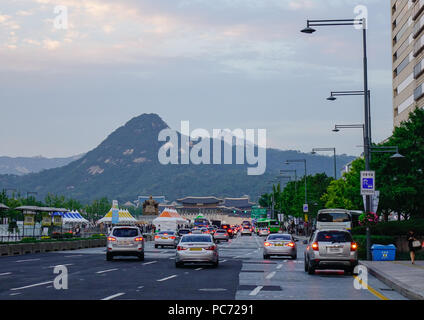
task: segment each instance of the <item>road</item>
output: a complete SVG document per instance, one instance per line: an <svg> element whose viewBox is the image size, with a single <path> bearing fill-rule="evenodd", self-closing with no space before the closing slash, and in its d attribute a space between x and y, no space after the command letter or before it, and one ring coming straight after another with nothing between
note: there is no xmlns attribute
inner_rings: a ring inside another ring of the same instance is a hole
<svg viewBox="0 0 424 320"><path fill-rule="evenodd" d="M298 241L298 260L279 258L264 260L262 254L263 239L255 235L235 238L228 243L219 244L220 264L217 269L203 266L189 266L179 269L175 268L174 260L175 254L174 249L155 249L152 242L146 242L145 261L140 261L131 257L119 259L109 262L105 260L105 248L98 248L7 257L0 257L0 300L118 300L298 300L378 300L382 299L403 300L406 299L372 276L368 278L369 290L358 290L354 288L354 278L337 271L323 271L311 276L304 272L303 255L304 245ZM68 290L54 290L53 282L56 276L53 272L56 265L65 265L68 270Z"/></svg>

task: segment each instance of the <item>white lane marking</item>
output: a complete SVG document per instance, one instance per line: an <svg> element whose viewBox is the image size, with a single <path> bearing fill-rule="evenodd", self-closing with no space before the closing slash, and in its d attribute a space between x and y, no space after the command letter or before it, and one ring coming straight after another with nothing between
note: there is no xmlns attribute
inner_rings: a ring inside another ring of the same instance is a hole
<svg viewBox="0 0 424 320"><path fill-rule="evenodd" d="M173 278L177 277L177 275L173 275L162 279L156 280L159 282L165 281Z"/></svg>
<svg viewBox="0 0 424 320"><path fill-rule="evenodd" d="M141 286L137 287L137 289L141 289L145 287L144 286Z"/></svg>
<svg viewBox="0 0 424 320"><path fill-rule="evenodd" d="M227 289L221 288L203 288L201 289L197 289L200 291L205 291L216 292L223 291L227 291Z"/></svg>
<svg viewBox="0 0 424 320"><path fill-rule="evenodd" d="M48 286L45 288L52 288L54 286Z"/></svg>
<svg viewBox="0 0 424 320"><path fill-rule="evenodd" d="M26 260L22 260L14 261L17 263L24 262L33 261L37 261L41 259L27 259Z"/></svg>
<svg viewBox="0 0 424 320"><path fill-rule="evenodd" d="M221 261L221 263L223 263L227 261L228 260L225 260Z"/></svg>
<svg viewBox="0 0 424 320"><path fill-rule="evenodd" d="M81 257L85 255L78 254L74 254L76 255L63 256L66 258L77 257Z"/></svg>
<svg viewBox="0 0 424 320"><path fill-rule="evenodd" d="M272 272L270 273L264 278L268 280L272 278L273 277L275 277L273 276L277 273L276 272Z"/></svg>
<svg viewBox="0 0 424 320"><path fill-rule="evenodd" d="M9 289L13 291L18 290L34 287L43 285L53 283L53 281L48 281L46 282L40 283L26 286L17 288L16 288Z"/></svg>
<svg viewBox="0 0 424 320"><path fill-rule="evenodd" d="M119 270L117 269L108 269L110 270L105 270L96 272L97 274L101 274L104 273Z"/></svg>
<svg viewBox="0 0 424 320"><path fill-rule="evenodd" d="M257 295L262 288L263 288L263 286L259 286L257 287L248 294L252 296L253 296Z"/></svg>
<svg viewBox="0 0 424 320"><path fill-rule="evenodd" d="M195 269L195 271L199 271L203 269L204 268L199 268Z"/></svg>
<svg viewBox="0 0 424 320"><path fill-rule="evenodd" d="M6 275L10 275L11 273L12 272L7 272L5 273L0 273L0 276Z"/></svg>
<svg viewBox="0 0 424 320"><path fill-rule="evenodd" d="M168 258L171 260L175 260L175 257L170 257L172 258Z"/></svg>
<svg viewBox="0 0 424 320"><path fill-rule="evenodd" d="M124 295L126 293L119 293L114 295L101 299L102 300L111 300L117 297Z"/></svg>
<svg viewBox="0 0 424 320"><path fill-rule="evenodd" d="M21 294L22 293L11 293L10 296L13 296Z"/></svg>
<svg viewBox="0 0 424 320"><path fill-rule="evenodd" d="M147 265L155 263L157 263L157 261L153 261L149 262L143 263L143 265Z"/></svg>
<svg viewBox="0 0 424 320"><path fill-rule="evenodd" d="M277 265L276 269L281 269L283 266L283 264L278 264L280 265Z"/></svg>

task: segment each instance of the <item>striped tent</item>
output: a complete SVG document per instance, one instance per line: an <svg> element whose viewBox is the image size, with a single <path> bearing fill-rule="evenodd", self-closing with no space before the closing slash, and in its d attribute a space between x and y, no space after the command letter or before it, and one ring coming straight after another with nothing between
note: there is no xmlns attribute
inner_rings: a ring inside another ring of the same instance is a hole
<svg viewBox="0 0 424 320"><path fill-rule="evenodd" d="M130 214L128 210L119 209L119 213L118 211L119 217L119 224L133 224L137 222L137 220ZM109 212L101 219L97 221L97 224L103 223L110 224L112 223L112 207Z"/></svg>

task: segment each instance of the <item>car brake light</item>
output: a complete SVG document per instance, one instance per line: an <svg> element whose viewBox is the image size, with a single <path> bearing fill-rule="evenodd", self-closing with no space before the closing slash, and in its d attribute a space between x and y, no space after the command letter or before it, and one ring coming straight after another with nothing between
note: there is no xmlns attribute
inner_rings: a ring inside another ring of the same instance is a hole
<svg viewBox="0 0 424 320"><path fill-rule="evenodd" d="M134 239L136 242L143 241L143 237L138 237Z"/></svg>
<svg viewBox="0 0 424 320"><path fill-rule="evenodd" d="M177 250L180 251L187 250L187 248L181 246L177 246Z"/></svg>
<svg viewBox="0 0 424 320"><path fill-rule="evenodd" d="M267 242L264 243L264 244L266 247L271 246L271 243Z"/></svg>
<svg viewBox="0 0 424 320"><path fill-rule="evenodd" d="M155 239L159 239L161 237L157 235L156 234Z"/></svg>
<svg viewBox="0 0 424 320"><path fill-rule="evenodd" d="M357 243L353 242L351 244L351 251L356 251L358 247Z"/></svg>
<svg viewBox="0 0 424 320"><path fill-rule="evenodd" d="M312 245L312 249L315 251L319 251L319 246L317 242L314 242Z"/></svg>
<svg viewBox="0 0 424 320"><path fill-rule="evenodd" d="M287 244L288 246L293 247L296 245L292 242L291 242Z"/></svg>
<svg viewBox="0 0 424 320"><path fill-rule="evenodd" d="M216 249L216 247L214 246L209 246L211 247L207 247L206 250L212 250L212 251Z"/></svg>
<svg viewBox="0 0 424 320"><path fill-rule="evenodd" d="M116 241L116 238L112 237L108 237L107 240L110 241Z"/></svg>

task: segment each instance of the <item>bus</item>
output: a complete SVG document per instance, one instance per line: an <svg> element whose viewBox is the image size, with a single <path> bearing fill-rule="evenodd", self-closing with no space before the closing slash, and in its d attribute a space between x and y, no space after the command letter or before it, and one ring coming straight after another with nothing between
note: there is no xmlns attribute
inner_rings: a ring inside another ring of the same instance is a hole
<svg viewBox="0 0 424 320"><path fill-rule="evenodd" d="M271 234L272 233L278 233L280 230L280 223L278 220L272 219L259 219L256 224L256 230L254 230L258 233L260 228L268 228Z"/></svg>
<svg viewBox="0 0 424 320"><path fill-rule="evenodd" d="M352 215L350 211L343 209L325 209L318 211L316 223L316 230L334 229L339 230L339 229L351 231L352 227Z"/></svg>
<svg viewBox="0 0 424 320"><path fill-rule="evenodd" d="M205 227L209 226L209 220L203 217L203 216L199 216L194 219L194 226L197 227Z"/></svg>

